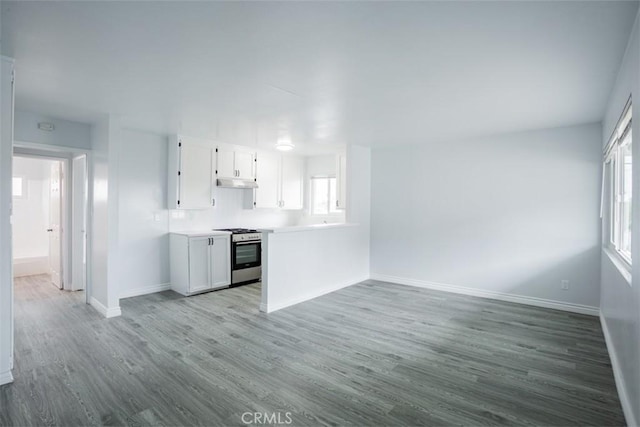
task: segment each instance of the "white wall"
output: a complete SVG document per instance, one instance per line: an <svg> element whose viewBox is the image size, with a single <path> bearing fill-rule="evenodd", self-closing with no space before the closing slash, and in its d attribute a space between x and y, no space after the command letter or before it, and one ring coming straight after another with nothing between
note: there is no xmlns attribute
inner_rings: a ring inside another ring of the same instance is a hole
<svg viewBox="0 0 640 427"><path fill-rule="evenodd" d="M601 128L598 123L580 126L520 133L467 141L426 146L373 150L372 183L372 276L400 282L410 280L419 285L433 283L458 286L486 292L509 294L579 305L596 312L599 304L600 248L599 212L601 172ZM561 291L560 285L562 279L570 280L570 291Z"/></svg>
<svg viewBox="0 0 640 427"><path fill-rule="evenodd" d="M369 278L369 272L365 266L369 260L362 259L368 256L368 250L363 250L360 239L360 225L331 228L319 228L302 231L263 234L263 270L261 311L272 312L360 282Z"/></svg>
<svg viewBox="0 0 640 427"><path fill-rule="evenodd" d="M14 259L37 257L46 257L49 253L49 238L46 230L49 226L49 192L50 172L53 161L32 158L14 157L13 166L13 177L19 176L26 180L27 190L25 197L13 199L13 215L13 249Z"/></svg>
<svg viewBox="0 0 640 427"><path fill-rule="evenodd" d="M125 129L122 133L123 147L119 155L119 246L120 272L119 289L121 297L133 296L168 287L169 280L169 240L168 236L169 224L167 205L167 136Z"/></svg>
<svg viewBox="0 0 640 427"><path fill-rule="evenodd" d="M121 138L118 120L112 117L105 116L91 127L91 136L93 155L93 163L89 181L89 192L93 210L92 225L92 231L89 241L91 268L90 266L89 283L90 303L106 317L113 317L121 314L119 303L120 257L118 252L119 198L118 171L119 151L121 143Z"/></svg>
<svg viewBox="0 0 640 427"><path fill-rule="evenodd" d="M628 425L638 425L640 421L640 285L628 283L608 256L602 251L601 306L601 318L615 374L619 394L625 413ZM604 117L601 142L604 148L630 95L634 95L634 108L633 135L640 135L640 120L637 120L638 104L638 95L640 91L640 34L638 20L636 21L622 65ZM640 185L640 166L640 145L636 136L633 146L633 175L632 252L636 261L640 252ZM632 277L640 277L640 266L638 262L633 262Z"/></svg>
<svg viewBox="0 0 640 427"><path fill-rule="evenodd" d="M51 146L57 146L77 148L85 150L91 149L91 126L87 124L58 119L36 113L24 111L16 111L15 120L15 140L19 142L26 142L44 144ZM49 132L38 129L38 122L46 122L54 124L56 130Z"/></svg>

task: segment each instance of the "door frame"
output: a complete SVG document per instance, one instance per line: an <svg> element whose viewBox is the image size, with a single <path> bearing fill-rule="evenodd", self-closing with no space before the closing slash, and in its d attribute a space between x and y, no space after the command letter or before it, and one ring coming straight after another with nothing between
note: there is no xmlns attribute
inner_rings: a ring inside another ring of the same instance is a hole
<svg viewBox="0 0 640 427"><path fill-rule="evenodd" d="M91 259L89 255L91 250L92 210L90 209L92 197L92 189L90 177L92 173L92 151L73 147L57 146L19 141L15 141L12 156L26 157L63 161L63 190L62 223L64 224L62 240L62 265L63 289L68 290L71 283L73 254L73 226L72 222L73 202L73 192L72 167L73 159L82 155L86 156L85 172L86 192L83 202L85 206L85 227L86 269L83 274L85 286L85 302L89 304L91 292Z"/></svg>

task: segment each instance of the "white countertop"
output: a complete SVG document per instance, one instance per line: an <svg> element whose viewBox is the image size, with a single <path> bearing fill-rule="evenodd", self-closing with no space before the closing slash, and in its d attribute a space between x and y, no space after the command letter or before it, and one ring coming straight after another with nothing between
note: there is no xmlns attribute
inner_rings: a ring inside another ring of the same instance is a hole
<svg viewBox="0 0 640 427"><path fill-rule="evenodd" d="M221 235L230 235L231 233L227 231L207 230L188 230L184 231L171 231L170 234L174 234L181 235L189 237L201 237Z"/></svg>
<svg viewBox="0 0 640 427"><path fill-rule="evenodd" d="M268 228L259 228L258 231L265 233L286 233L291 232L314 231L323 230L327 229L344 228L357 226L360 224L354 223L329 223L327 224L301 225L302 226L291 226Z"/></svg>

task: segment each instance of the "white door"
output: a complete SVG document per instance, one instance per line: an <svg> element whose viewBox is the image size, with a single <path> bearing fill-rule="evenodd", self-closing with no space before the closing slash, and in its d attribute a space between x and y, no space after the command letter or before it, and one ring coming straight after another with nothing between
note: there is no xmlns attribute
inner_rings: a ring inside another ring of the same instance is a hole
<svg viewBox="0 0 640 427"><path fill-rule="evenodd" d="M57 161L51 164L49 200L50 202L49 213L49 239L49 260L51 280L54 285L61 289L63 288L62 277L61 234L61 221L62 197L61 193L62 187L62 174L61 163Z"/></svg>
<svg viewBox="0 0 640 427"><path fill-rule="evenodd" d="M189 238L189 293L199 292L211 288L210 275L210 243L211 241L209 237Z"/></svg>
<svg viewBox="0 0 640 427"><path fill-rule="evenodd" d="M337 159L337 209L346 209L346 156L340 154Z"/></svg>
<svg viewBox="0 0 640 427"><path fill-rule="evenodd" d="M183 142L181 149L181 161L179 181L180 181L180 208L189 209L200 209L212 206L212 173L212 159L211 148L196 144Z"/></svg>
<svg viewBox="0 0 640 427"><path fill-rule="evenodd" d="M302 209L303 205L303 174L304 170L303 163L303 159L299 157L287 156L282 156L281 195L281 208L286 209Z"/></svg>
<svg viewBox="0 0 640 427"><path fill-rule="evenodd" d="M218 147L217 156L217 178L237 178L236 169L234 163L234 151L223 147Z"/></svg>
<svg viewBox="0 0 640 427"><path fill-rule="evenodd" d="M211 268L212 288L216 289L217 288L229 286L231 282L230 237L228 236L216 236L212 239L213 244L210 248L210 252L211 260L210 259Z"/></svg>
<svg viewBox="0 0 640 427"><path fill-rule="evenodd" d="M237 173L237 177L243 179L254 179L254 155L252 152L244 151L240 150L235 152L235 166Z"/></svg>
<svg viewBox="0 0 640 427"><path fill-rule="evenodd" d="M256 175L258 187L255 191L255 207L260 208L277 208L279 200L279 155L268 153L259 153L256 171Z"/></svg>
<svg viewBox="0 0 640 427"><path fill-rule="evenodd" d="M86 156L82 155L74 158L72 162L72 243L71 251L72 255L71 279L70 290L83 290L86 286L86 217L87 195L87 182L86 173L87 169Z"/></svg>

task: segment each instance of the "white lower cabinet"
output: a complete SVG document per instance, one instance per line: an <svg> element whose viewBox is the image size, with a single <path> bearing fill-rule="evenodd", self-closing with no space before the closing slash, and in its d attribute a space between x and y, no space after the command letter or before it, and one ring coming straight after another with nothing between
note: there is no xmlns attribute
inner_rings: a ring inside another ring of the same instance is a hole
<svg viewBox="0 0 640 427"><path fill-rule="evenodd" d="M228 287L231 282L230 241L230 235L192 236L182 234L172 233L170 239L170 255L171 285L173 290L183 295L191 295L212 290Z"/></svg>

